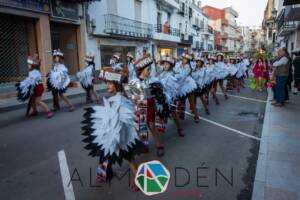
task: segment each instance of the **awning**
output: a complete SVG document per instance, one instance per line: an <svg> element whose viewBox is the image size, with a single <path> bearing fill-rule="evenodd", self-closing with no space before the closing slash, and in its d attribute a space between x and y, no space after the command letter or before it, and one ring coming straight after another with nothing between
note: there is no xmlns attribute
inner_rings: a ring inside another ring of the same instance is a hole
<svg viewBox="0 0 300 200"><path fill-rule="evenodd" d="M283 6L284 4L284 6L291 5L300 4L300 0L284 0Z"/></svg>
<svg viewBox="0 0 300 200"><path fill-rule="evenodd" d="M161 48L177 48L177 44L176 42L166 41L156 40L155 42L158 47Z"/></svg>

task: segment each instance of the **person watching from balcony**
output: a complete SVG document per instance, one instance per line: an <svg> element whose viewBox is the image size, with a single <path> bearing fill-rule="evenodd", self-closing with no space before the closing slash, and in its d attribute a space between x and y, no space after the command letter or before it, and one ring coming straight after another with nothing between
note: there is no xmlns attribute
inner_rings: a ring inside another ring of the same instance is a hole
<svg viewBox="0 0 300 200"><path fill-rule="evenodd" d="M166 21L163 26L163 33L168 34L170 34L170 26L168 21Z"/></svg>

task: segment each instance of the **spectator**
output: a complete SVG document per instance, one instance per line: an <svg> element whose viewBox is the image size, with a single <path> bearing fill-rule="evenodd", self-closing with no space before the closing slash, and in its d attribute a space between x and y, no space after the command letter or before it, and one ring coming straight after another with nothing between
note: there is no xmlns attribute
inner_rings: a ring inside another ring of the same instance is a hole
<svg viewBox="0 0 300 200"><path fill-rule="evenodd" d="M295 89L294 94L297 94L297 92L300 88L300 50L299 50L294 53L296 57L295 57L293 61L294 71L294 85Z"/></svg>
<svg viewBox="0 0 300 200"><path fill-rule="evenodd" d="M287 51L286 48L280 48L278 52L279 60L274 62L273 64L274 70L274 74L276 83L275 90L275 99L276 101L272 103L272 105L277 106L283 106L285 105L286 95L286 84L289 74L289 69L291 62Z"/></svg>

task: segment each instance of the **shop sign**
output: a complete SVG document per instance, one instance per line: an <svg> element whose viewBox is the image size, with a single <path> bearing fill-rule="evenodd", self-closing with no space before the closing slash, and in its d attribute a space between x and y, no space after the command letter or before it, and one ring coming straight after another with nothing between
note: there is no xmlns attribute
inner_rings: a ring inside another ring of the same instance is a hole
<svg viewBox="0 0 300 200"><path fill-rule="evenodd" d="M15 8L29 10L37 12L50 13L50 7L49 0L0 0L0 5Z"/></svg>
<svg viewBox="0 0 300 200"><path fill-rule="evenodd" d="M78 4L76 3L72 3L60 0L52 0L51 3L52 17L64 19L76 21L79 19L78 8Z"/></svg>

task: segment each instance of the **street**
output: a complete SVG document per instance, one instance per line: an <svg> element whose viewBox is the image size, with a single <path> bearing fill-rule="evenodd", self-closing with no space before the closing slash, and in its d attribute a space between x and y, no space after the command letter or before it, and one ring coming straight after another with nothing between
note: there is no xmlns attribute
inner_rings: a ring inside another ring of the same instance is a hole
<svg viewBox="0 0 300 200"><path fill-rule="evenodd" d="M90 157L84 148L83 138L81 129L84 109L83 96L71 100L76 106L76 111L71 113L65 109L55 114L54 118L47 120L42 115L34 118L24 118L25 109L0 114L0 126L1 130L0 137L0 199L7 200L65 199L65 195L71 195L64 190L62 180L71 175L73 181L67 180L67 183L72 184L75 198L82 200L88 200L103 199L107 200L128 199L206 199L227 200L240 199L244 200L251 199L257 159L266 101L267 92L259 93L246 87L240 93L230 92L229 100L225 100L223 96L219 95L221 105L216 106L211 99L209 107L212 115L205 115L199 100L200 116L214 122L214 124L201 119L199 124L195 124L192 118L187 115L183 125L186 137L181 138L177 135L175 126L172 120L169 121L164 139L166 152L164 157L159 160L170 170L171 178L167 191L162 194L152 197L147 197L141 192L135 193L131 192L129 179L128 167L125 161L122 167L114 166L115 177L110 184L106 184L102 187L96 187L95 176L98 159ZM157 159L154 146L151 142L151 153L137 158L138 162L153 160ZM65 152L67 165L63 165L63 160L59 161L58 152L63 156ZM60 174L68 170L70 174ZM62 171L62 166L67 168Z"/></svg>

